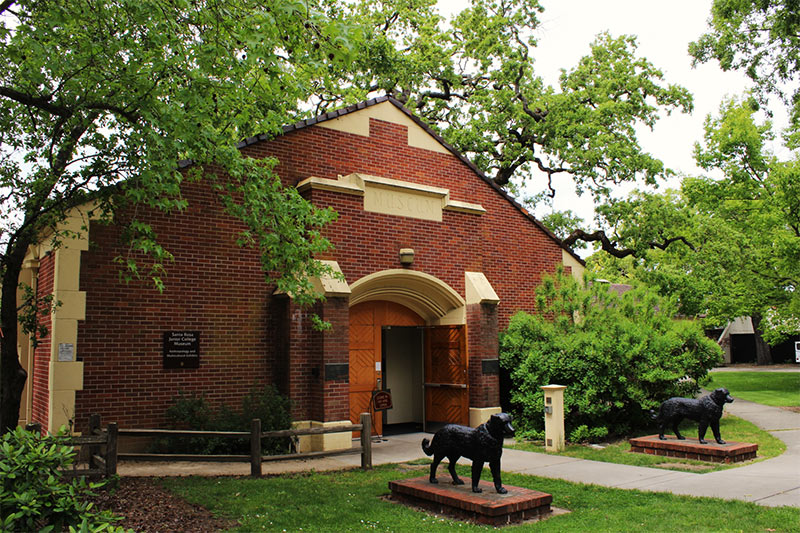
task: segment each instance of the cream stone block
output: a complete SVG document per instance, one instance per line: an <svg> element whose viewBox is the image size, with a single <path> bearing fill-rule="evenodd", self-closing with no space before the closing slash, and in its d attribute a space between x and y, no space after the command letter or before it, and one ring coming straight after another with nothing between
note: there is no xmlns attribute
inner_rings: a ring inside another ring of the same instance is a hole
<svg viewBox="0 0 800 533"><path fill-rule="evenodd" d="M351 290L337 261L327 260L321 260L320 262L328 266L342 277L338 279L331 275L325 275L318 277L312 278L312 283L317 291L326 297L339 296L343 296L351 294Z"/></svg>
<svg viewBox="0 0 800 533"><path fill-rule="evenodd" d="M544 390L545 424L545 450L558 452L565 450L564 408L564 391L566 386L553 384L540 387Z"/></svg>
<svg viewBox="0 0 800 533"><path fill-rule="evenodd" d="M86 295L85 291L66 291L58 290L55 294L55 300L61 304L55 310L56 320L66 319L85 320L86 300Z"/></svg>
<svg viewBox="0 0 800 533"><path fill-rule="evenodd" d="M307 453L312 451L312 435L304 435L297 437L297 443L296 445L298 453ZM309 420L305 420L303 421L297 421L292 423L292 429L310 429L312 426L312 422Z"/></svg>
<svg viewBox="0 0 800 533"><path fill-rule="evenodd" d="M312 451L328 451L344 449L348 449L352 447L352 432L344 432L316 435L312 435ZM326 428L351 425L351 421L347 420L339 420L341 421L322 422L312 421L312 427L321 427Z"/></svg>
<svg viewBox="0 0 800 533"><path fill-rule="evenodd" d="M55 260L55 268L54 291L79 291L81 252L82 251L70 248L71 249L60 249L56 251Z"/></svg>
<svg viewBox="0 0 800 533"><path fill-rule="evenodd" d="M478 408L469 407L469 423L471 427L476 427L488 421L492 415L501 413L501 407Z"/></svg>
<svg viewBox="0 0 800 533"><path fill-rule="evenodd" d="M78 319L60 319L53 321L51 328L51 360L58 360L59 344L72 344L77 353L77 341Z"/></svg>
<svg viewBox="0 0 800 533"><path fill-rule="evenodd" d="M49 365L50 387L52 391L74 391L83 389L84 363L80 361L65 362L61 361L50 361Z"/></svg>
<svg viewBox="0 0 800 533"><path fill-rule="evenodd" d="M69 428L69 424L75 413L75 390L59 390L50 392L50 401L49 416L48 431L52 433L57 431L63 426Z"/></svg>
<svg viewBox="0 0 800 533"><path fill-rule="evenodd" d="M465 272L465 288L466 304L498 304L500 300L492 286L486 277L482 272Z"/></svg>

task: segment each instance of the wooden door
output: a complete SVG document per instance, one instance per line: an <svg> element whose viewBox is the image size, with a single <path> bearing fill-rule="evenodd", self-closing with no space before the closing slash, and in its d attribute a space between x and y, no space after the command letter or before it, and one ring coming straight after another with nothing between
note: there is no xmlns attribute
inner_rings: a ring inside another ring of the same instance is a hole
<svg viewBox="0 0 800 533"><path fill-rule="evenodd" d="M350 307L350 339L349 352L350 408L351 422L359 423L361 413L371 412L373 420L373 429L376 434L382 434L382 412L375 413L371 408L372 392L384 389L385 383L381 366L382 362L381 329L385 326L424 326L424 320L411 310L399 304L386 301L370 301Z"/></svg>
<svg viewBox="0 0 800 533"><path fill-rule="evenodd" d="M455 423L468 426L469 414L468 363L466 345L466 334L464 326L438 326L427 329L425 356L425 430L429 431L444 423Z"/></svg>

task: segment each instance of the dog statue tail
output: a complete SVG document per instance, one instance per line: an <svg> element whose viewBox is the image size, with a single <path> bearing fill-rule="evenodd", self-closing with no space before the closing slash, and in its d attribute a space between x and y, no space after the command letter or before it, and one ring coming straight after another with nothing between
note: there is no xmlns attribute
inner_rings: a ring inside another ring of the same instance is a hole
<svg viewBox="0 0 800 533"><path fill-rule="evenodd" d="M422 448L425 454L429 456L433 455L433 450L430 443L429 439L425 438L422 441Z"/></svg>

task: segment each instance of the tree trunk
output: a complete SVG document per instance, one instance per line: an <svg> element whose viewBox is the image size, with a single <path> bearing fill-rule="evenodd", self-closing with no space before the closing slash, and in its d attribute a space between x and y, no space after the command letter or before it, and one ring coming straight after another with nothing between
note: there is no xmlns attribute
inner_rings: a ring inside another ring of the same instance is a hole
<svg viewBox="0 0 800 533"><path fill-rule="evenodd" d="M15 429L18 424L22 393L27 377L27 371L20 365L18 350L18 321L17 292L20 274L28 245L27 240L12 239L4 259L5 261L2 282L2 300L0 300L0 327L2 331L2 337L0 341L0 435Z"/></svg>
<svg viewBox="0 0 800 533"><path fill-rule="evenodd" d="M755 314L751 316L754 333L756 353L756 361L757 365L768 365L773 364L771 352L771 348L767 342L763 338L763 331L761 327L762 318L760 314Z"/></svg>

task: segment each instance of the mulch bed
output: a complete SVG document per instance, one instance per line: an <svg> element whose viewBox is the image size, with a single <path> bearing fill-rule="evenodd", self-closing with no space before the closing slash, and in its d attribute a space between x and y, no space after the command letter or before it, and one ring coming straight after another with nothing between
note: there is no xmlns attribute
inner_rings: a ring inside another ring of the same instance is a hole
<svg viewBox="0 0 800 533"><path fill-rule="evenodd" d="M98 510L111 510L116 515L125 518L114 524L139 533L170 533L179 531L186 533L208 533L234 528L239 524L234 520L216 518L205 508L190 503L171 493L150 478L120 478L118 488L101 491L93 500Z"/></svg>

